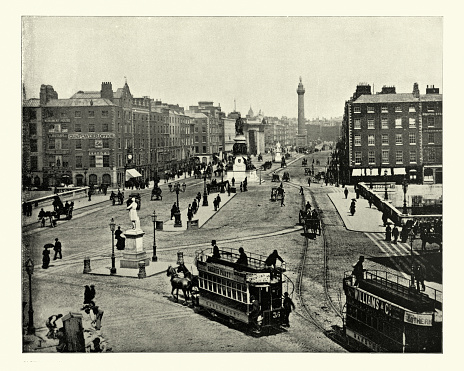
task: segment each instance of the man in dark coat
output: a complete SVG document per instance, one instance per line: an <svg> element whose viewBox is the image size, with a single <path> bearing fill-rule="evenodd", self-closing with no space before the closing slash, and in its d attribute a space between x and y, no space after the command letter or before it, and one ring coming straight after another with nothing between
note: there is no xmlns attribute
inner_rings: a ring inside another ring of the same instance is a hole
<svg viewBox="0 0 464 371"><path fill-rule="evenodd" d="M279 255L277 251L278 250L274 250L267 258L265 261L266 266L270 267L271 265L275 270L276 266L276 263L277 259L281 261L282 264L284 262L282 258Z"/></svg>
<svg viewBox="0 0 464 371"><path fill-rule="evenodd" d="M284 314L283 325L287 327L289 327L290 326L289 321L289 316L292 310L292 308L295 309L295 306L293 302L289 296L287 291L286 293L285 291L284 296L283 304Z"/></svg>
<svg viewBox="0 0 464 371"><path fill-rule="evenodd" d="M424 284L425 276L425 268L419 264L416 267L415 273L414 275L416 280L417 290L417 291L421 291L421 285L422 287L422 291L425 291L425 282Z"/></svg>
<svg viewBox="0 0 464 371"><path fill-rule="evenodd" d="M171 215L170 219L172 220L172 219L174 215L177 211L177 206L175 202L174 203L171 209Z"/></svg>
<svg viewBox="0 0 464 371"><path fill-rule="evenodd" d="M239 250L240 255L238 260L236 262L237 264L244 265L248 265L248 259L246 253L244 251L243 247L240 247Z"/></svg>
<svg viewBox="0 0 464 371"><path fill-rule="evenodd" d="M220 255L219 249L216 243L216 240L212 240L211 245L212 245L213 253L212 257L214 258L218 258L218 260L221 256Z"/></svg>
<svg viewBox="0 0 464 371"><path fill-rule="evenodd" d="M344 193L345 197L346 200L348 196L348 194L349 192L347 188L345 187Z"/></svg>
<svg viewBox="0 0 464 371"><path fill-rule="evenodd" d="M197 213L198 209L198 204L196 200L196 198L195 198L192 203L192 211L195 215Z"/></svg>
<svg viewBox="0 0 464 371"><path fill-rule="evenodd" d="M393 241L394 244L396 244L398 239L399 233L399 231L396 225L395 225L392 231Z"/></svg>
<svg viewBox="0 0 464 371"><path fill-rule="evenodd" d="M360 256L358 261L353 267L352 275L356 276L355 277L355 281L354 286L358 286L359 282L363 280L365 269L363 268L364 256Z"/></svg>
<svg viewBox="0 0 464 371"><path fill-rule="evenodd" d="M386 236L385 239L388 243L389 242L391 241L391 236L392 230L389 224L388 224L386 228L385 235Z"/></svg>
<svg viewBox="0 0 464 371"><path fill-rule="evenodd" d="M59 255L59 258L62 259L62 245L58 238L55 238L55 242L54 249L55 252L53 260L56 260L58 255Z"/></svg>
<svg viewBox="0 0 464 371"><path fill-rule="evenodd" d="M257 330L258 328L258 318L260 314L260 306L258 301L252 294L250 297L252 307L249 316L250 323L253 329Z"/></svg>

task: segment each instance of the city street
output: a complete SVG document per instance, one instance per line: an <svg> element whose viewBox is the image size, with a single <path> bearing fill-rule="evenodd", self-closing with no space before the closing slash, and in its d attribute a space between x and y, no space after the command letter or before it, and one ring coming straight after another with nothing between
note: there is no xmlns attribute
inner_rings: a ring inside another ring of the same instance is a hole
<svg viewBox="0 0 464 371"><path fill-rule="evenodd" d="M102 334L115 352L345 352L346 350L332 340L330 333L344 325L338 313L343 311L344 299L342 280L345 271L351 271L360 254L366 257L365 267L370 270L384 270L398 274L408 274L409 245L400 243L395 246L384 244L382 232L366 227L366 223L375 226L381 213L366 209L376 217L368 217L363 221L367 201L359 199L358 208L349 229L344 220L348 207L337 210L334 197L344 198L341 187L314 183L308 188L299 154L292 153L288 167L280 171L280 163L262 174L263 183L250 182L247 192L238 193L197 230L156 231L157 255L159 267L176 263L177 251L182 251L188 268L192 270L195 251L210 248L211 239L217 239L218 246L238 249L241 245L246 250L267 256L275 248L287 263L285 290L289 292L296 305L296 311L290 316L291 327L269 336L255 337L239 328L228 325L172 299L169 280L164 271L144 279L83 274L83 259L90 257L92 269L111 266L111 232L108 224L112 217L122 230L130 229L129 217L124 205L113 206L109 200L100 202L89 208L84 215L59 224L56 228L39 228L23 236L24 258L33 257L35 268L32 280L34 323L38 334L43 337L47 331L45 322L49 315L60 313L81 312L85 285L94 284L97 291L95 301L105 312L102 323ZM166 223L170 218L170 208L177 197L161 182L163 201L150 201L150 189L142 191L142 207L139 213L141 228L145 231L144 244L148 256L152 255L153 227L150 215L155 207L158 218ZM325 232L326 245L322 236L306 240L302 227L298 226L298 213L302 206L302 199L298 192L301 184L307 200L320 209ZM53 260L47 270L41 269L41 257L44 244L53 242L57 236L63 244L63 260ZM276 169L281 176L283 170L290 172L290 182L283 182L286 195L284 208L277 202L270 201L271 188L280 184L271 182L271 175ZM441 289L441 255L434 250L419 257L426 260L431 273L429 285ZM193 178L186 178L186 192L179 194L180 206L183 210L203 187L203 182ZM51 352L56 351L45 342L39 348L37 339L31 339L30 343L25 342L25 350L33 352ZM320 160L321 166L315 166L315 172L322 171L330 152L317 152L305 158ZM28 302L28 275L23 271L23 301ZM302 268L302 253L306 248L306 259ZM121 251L116 251L117 267ZM27 306L23 314L27 319ZM223 200L229 196L221 194Z"/></svg>

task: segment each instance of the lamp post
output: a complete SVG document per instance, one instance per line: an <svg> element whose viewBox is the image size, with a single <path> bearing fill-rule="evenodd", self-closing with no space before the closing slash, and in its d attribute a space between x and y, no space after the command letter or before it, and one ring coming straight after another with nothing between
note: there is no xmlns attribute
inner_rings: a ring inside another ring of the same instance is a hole
<svg viewBox="0 0 464 371"><path fill-rule="evenodd" d="M408 187L408 183L405 176L402 184L403 188L404 195L403 204L403 214L408 214L407 203L406 199L406 195Z"/></svg>
<svg viewBox="0 0 464 371"><path fill-rule="evenodd" d="M370 174L370 189L373 189L372 174L372 169L373 169L372 165L369 166Z"/></svg>
<svg viewBox="0 0 464 371"><path fill-rule="evenodd" d="M156 216L156 211L154 210L152 215L151 216L153 222L154 230L153 247L153 251L152 262L156 262L157 261L156 250L156 235L155 237L156 229L156 220L157 214Z"/></svg>
<svg viewBox="0 0 464 371"><path fill-rule="evenodd" d="M168 185L170 192L176 192L177 200L177 211L175 214L175 220L174 227L182 227L181 215L180 211L179 202L179 192L185 192L186 188L186 184L184 183L182 184L182 188L181 186L177 181L174 185L170 184Z"/></svg>
<svg viewBox="0 0 464 371"><path fill-rule="evenodd" d="M87 182L86 178L87 172L87 168L84 168L84 186L87 186Z"/></svg>
<svg viewBox="0 0 464 371"><path fill-rule="evenodd" d="M414 288L414 263L413 246L413 241L415 237L415 235L412 229L411 229L409 233L410 243L411 262L411 287Z"/></svg>
<svg viewBox="0 0 464 371"><path fill-rule="evenodd" d="M32 305L32 294L31 277L33 273L34 267L33 261L29 257L25 264L26 271L29 277L29 308L28 315L29 313L28 322L27 334L31 335L35 334L35 329L33 319L33 313L34 313Z"/></svg>
<svg viewBox="0 0 464 371"><path fill-rule="evenodd" d="M116 274L115 260L114 247L114 235L116 223L115 223L113 218L112 217L109 225L112 233L112 253L111 258L112 262L112 266L110 270L110 274L112 275Z"/></svg>
<svg viewBox="0 0 464 371"><path fill-rule="evenodd" d="M206 183L206 171L204 171L204 188L203 201L202 206L208 206L207 194Z"/></svg>
<svg viewBox="0 0 464 371"><path fill-rule="evenodd" d="M126 175L127 167L127 163L125 163L124 168L124 172L122 181L123 185L123 192L125 189Z"/></svg>
<svg viewBox="0 0 464 371"><path fill-rule="evenodd" d="M388 200L388 196L387 183L387 170L384 171L385 188L385 192L384 199L387 200Z"/></svg>

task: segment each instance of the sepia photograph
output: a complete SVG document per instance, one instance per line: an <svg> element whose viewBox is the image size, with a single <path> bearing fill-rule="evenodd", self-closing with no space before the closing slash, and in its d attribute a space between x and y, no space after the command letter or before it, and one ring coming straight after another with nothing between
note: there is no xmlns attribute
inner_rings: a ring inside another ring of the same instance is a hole
<svg viewBox="0 0 464 371"><path fill-rule="evenodd" d="M443 354L443 85L444 17L438 15L378 16L276 16L38 15L21 13L21 260L14 272L20 276L21 324L12 330L22 335L21 353L294 353L303 354L388 353Z"/></svg>

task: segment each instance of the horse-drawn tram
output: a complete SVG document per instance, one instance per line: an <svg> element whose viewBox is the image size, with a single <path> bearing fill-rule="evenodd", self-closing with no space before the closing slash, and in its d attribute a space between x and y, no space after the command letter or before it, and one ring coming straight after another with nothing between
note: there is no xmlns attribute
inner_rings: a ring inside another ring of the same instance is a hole
<svg viewBox="0 0 464 371"><path fill-rule="evenodd" d="M268 331L273 327L281 326L283 316L282 311L282 274L285 270L285 264L274 269L265 265L265 257L247 252L248 264L238 264L239 254L231 249L219 249L219 257L214 257L201 252L197 253L196 262L199 280L199 305L215 315L226 318L232 323L236 322L248 325L252 329L260 331ZM260 306L257 311L257 302Z"/></svg>
<svg viewBox="0 0 464 371"><path fill-rule="evenodd" d="M361 351L394 352L409 352L432 353L442 351L442 311L441 292L433 290L432 297L422 292L416 291L410 280L382 271L367 271L364 278L356 285L355 278L350 273L345 273L343 283L346 299L345 333L348 344Z"/></svg>

